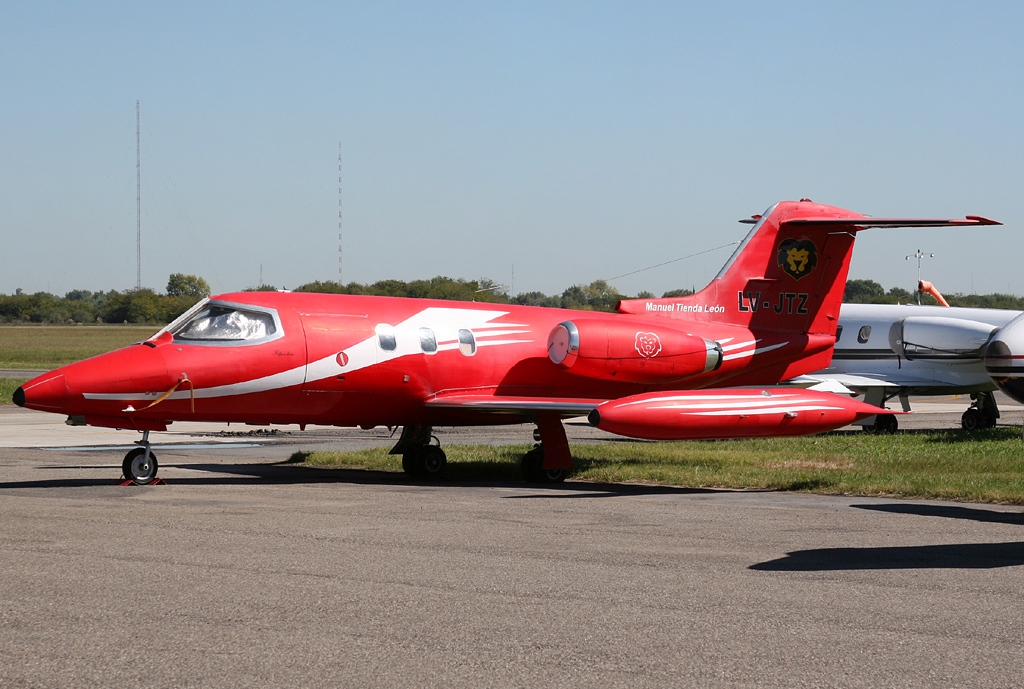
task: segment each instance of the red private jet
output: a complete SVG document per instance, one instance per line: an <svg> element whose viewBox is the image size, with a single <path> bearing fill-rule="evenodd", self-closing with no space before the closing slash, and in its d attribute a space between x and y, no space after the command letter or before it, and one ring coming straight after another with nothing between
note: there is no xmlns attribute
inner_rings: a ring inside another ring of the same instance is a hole
<svg viewBox="0 0 1024 689"><path fill-rule="evenodd" d="M871 227L970 226L1000 224L975 215L960 219L878 219L805 200L779 203L750 221L754 227L708 287L689 297L624 300L613 314L508 305L346 295L253 292L224 294L203 301L146 341L57 369L26 383L13 394L16 405L68 415L70 424L136 429L144 435L123 461L124 476L142 485L155 479L158 467L148 436L177 420L266 424L405 427L392 453L402 455L404 471L420 477L441 474L447 461L443 450L431 442L432 426L536 423L541 443L521 460L525 479L540 482L562 481L573 465L561 419L587 415L594 426L622 435L651 439L729 438L811 434L837 428L878 413L878 408L839 395L796 388L757 388L825 368L830 362L855 233Z"/></svg>

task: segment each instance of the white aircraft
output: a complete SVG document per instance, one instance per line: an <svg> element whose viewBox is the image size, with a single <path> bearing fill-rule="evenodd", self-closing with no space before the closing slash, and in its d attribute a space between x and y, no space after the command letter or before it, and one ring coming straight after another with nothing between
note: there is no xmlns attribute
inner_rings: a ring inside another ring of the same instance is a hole
<svg viewBox="0 0 1024 689"><path fill-rule="evenodd" d="M911 411L909 396L970 394L973 402L962 416L962 427L968 430L994 426L999 415L993 392L998 388L1017 401L1024 403L1024 376L1024 365L1015 367L1014 360L1024 361L1024 312L1009 310L911 305L865 304L842 304L833 358L828 368L789 381L801 385L837 384L864 396L864 402L882 407L891 399L898 398L904 411ZM880 414L857 423L869 432L894 432L899 426L894 414Z"/></svg>

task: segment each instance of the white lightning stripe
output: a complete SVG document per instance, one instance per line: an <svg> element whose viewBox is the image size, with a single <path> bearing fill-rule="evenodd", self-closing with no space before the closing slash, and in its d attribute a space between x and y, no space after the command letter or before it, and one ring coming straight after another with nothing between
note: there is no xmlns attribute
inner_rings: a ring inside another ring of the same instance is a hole
<svg viewBox="0 0 1024 689"><path fill-rule="evenodd" d="M702 409L733 410L749 409L765 407L777 407L784 403L777 399L767 399L763 400L751 400L747 402L721 403L700 403L692 404L688 403L676 404L652 405L645 408L647 409L665 409L698 410Z"/></svg>
<svg viewBox="0 0 1024 689"><path fill-rule="evenodd" d="M838 407L819 405L804 405L802 406L781 407L745 410L729 410L697 412L683 412L698 416L702 416L761 415L780 413L787 413L801 411L816 411L841 410L842 408Z"/></svg>
<svg viewBox="0 0 1024 689"><path fill-rule="evenodd" d="M476 333L478 340L490 337L497 337L501 336L522 334L532 332L529 330L515 329L517 330L499 330L487 331Z"/></svg>
<svg viewBox="0 0 1024 689"><path fill-rule="evenodd" d="M756 349L723 356L723 360L727 361L732 360L750 357L759 354L771 351L782 347L788 344L788 342L784 342L778 344Z"/></svg>
<svg viewBox="0 0 1024 689"><path fill-rule="evenodd" d="M378 349L375 335L344 350L350 359L345 367L338 366L335 354L309 364L306 368L306 382L311 382L358 370L404 356L423 355L417 330L421 327L431 328L438 343L446 342L437 348L439 352L459 349L459 329L467 329L478 335L477 347L534 342L533 339L489 341L481 338L489 335L498 336L506 334L497 329L528 328L527 324L493 323L496 319L506 316L509 312L484 310L431 307L394 326L397 348L389 352ZM508 332L515 335L530 330Z"/></svg>
<svg viewBox="0 0 1024 689"><path fill-rule="evenodd" d="M525 343L533 342L533 340L483 340L477 342L478 347L492 346L497 345L505 345Z"/></svg>
<svg viewBox="0 0 1024 689"><path fill-rule="evenodd" d="M286 387L301 385L304 379L304 367L297 367L289 370L268 376L239 383L207 388L196 388L194 398L209 398L254 393ZM159 396L162 392L157 391L148 393L84 393L83 397L87 399L110 400L148 400ZM191 395L189 389L175 391L168 399L189 399Z"/></svg>
<svg viewBox="0 0 1024 689"><path fill-rule="evenodd" d="M337 362L335 353L311 363L274 374L238 383L207 388L195 388L194 398L214 398L262 392L299 385L355 371L404 356L422 353L418 333L419 327L430 327L439 341L449 340L456 343L449 349L458 349L458 330L485 331L488 335L493 328L529 328L526 324L492 323L495 319L505 316L509 312L471 309L439 308L432 307L417 313L394 327L398 347L390 352L378 350L375 334L343 351L349 356L348 366L342 367ZM84 393L85 399L135 401L152 399L160 395L162 390L143 393ZM168 399L189 399L192 394L189 389L175 391ZM478 342L478 346L532 342L533 340ZM450 347L439 347L439 352ZM495 332L498 337L503 333Z"/></svg>
<svg viewBox="0 0 1024 689"><path fill-rule="evenodd" d="M761 340L750 340L722 347L723 352L731 351L754 345ZM721 343L724 342L729 340L724 340L719 342Z"/></svg>
<svg viewBox="0 0 1024 689"><path fill-rule="evenodd" d="M734 400L745 401L761 401L762 398L766 400L771 399L777 400L795 396L795 393L773 393L770 399L764 396L756 397L749 395L734 394L694 395L680 395L652 398L628 402L620 406L622 407L643 404L677 401Z"/></svg>

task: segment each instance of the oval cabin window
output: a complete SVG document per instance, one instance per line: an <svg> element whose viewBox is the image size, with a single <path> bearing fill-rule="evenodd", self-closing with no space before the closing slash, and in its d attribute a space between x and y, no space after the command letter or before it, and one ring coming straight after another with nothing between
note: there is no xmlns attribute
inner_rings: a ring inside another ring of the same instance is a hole
<svg viewBox="0 0 1024 689"><path fill-rule="evenodd" d="M424 353L433 354L437 352L437 345L436 336L430 328L423 327L419 329L419 333L421 349Z"/></svg>
<svg viewBox="0 0 1024 689"><path fill-rule="evenodd" d="M859 343L864 344L868 342L871 332L871 325L865 325L860 328L857 339Z"/></svg>
<svg viewBox="0 0 1024 689"><path fill-rule="evenodd" d="M466 329L460 329L458 333L459 343L459 348L462 353L467 356L471 356L475 354L477 346L476 344L475 337L471 331Z"/></svg>
<svg viewBox="0 0 1024 689"><path fill-rule="evenodd" d="M387 324L378 324L375 329L381 350L390 352L397 350L397 341L394 328Z"/></svg>

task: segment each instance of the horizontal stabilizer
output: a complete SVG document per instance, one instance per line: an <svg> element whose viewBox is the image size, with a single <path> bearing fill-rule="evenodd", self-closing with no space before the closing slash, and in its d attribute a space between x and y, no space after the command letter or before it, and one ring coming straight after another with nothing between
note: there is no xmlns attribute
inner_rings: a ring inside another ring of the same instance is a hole
<svg viewBox="0 0 1024 689"><path fill-rule="evenodd" d="M943 219L925 218L837 218L833 217L811 218L796 218L782 221L782 227L840 226L853 227L858 229L881 228L941 227L954 226L960 227L965 226L1003 225L1001 222L974 215L969 215L964 218Z"/></svg>

